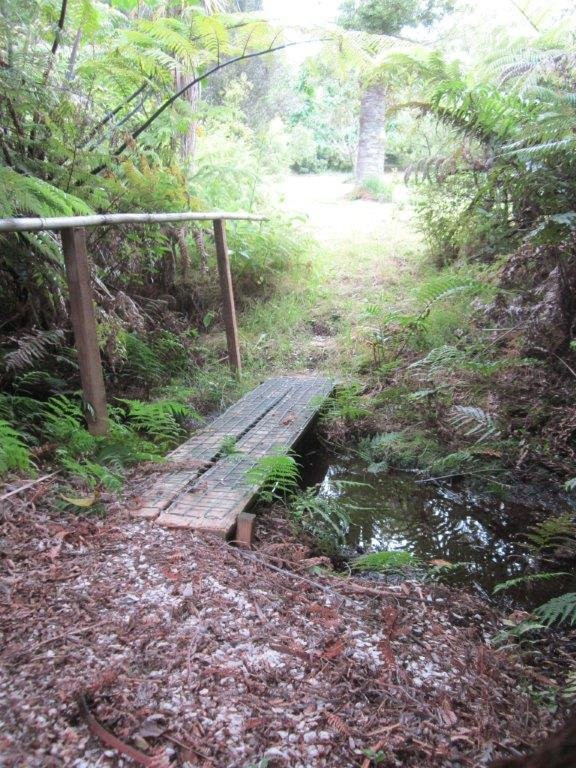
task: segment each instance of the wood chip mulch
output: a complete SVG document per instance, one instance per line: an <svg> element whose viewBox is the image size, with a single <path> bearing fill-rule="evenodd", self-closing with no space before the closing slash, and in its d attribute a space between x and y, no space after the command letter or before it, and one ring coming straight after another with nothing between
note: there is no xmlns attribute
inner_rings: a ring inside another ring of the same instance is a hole
<svg viewBox="0 0 576 768"><path fill-rule="evenodd" d="M495 650L487 643L502 623L496 611L474 596L442 587L407 582L393 587L354 578L314 574L315 559L273 518L260 527L255 550L245 552L221 541L129 520L121 510L101 520L62 514L46 503L19 496L7 500L0 511L0 764L6 768L101 768L136 765L193 768L324 768L485 766L493 759L536 743L557 726L558 720L534 693L554 685L549 672L522 665L516 652Z"/></svg>

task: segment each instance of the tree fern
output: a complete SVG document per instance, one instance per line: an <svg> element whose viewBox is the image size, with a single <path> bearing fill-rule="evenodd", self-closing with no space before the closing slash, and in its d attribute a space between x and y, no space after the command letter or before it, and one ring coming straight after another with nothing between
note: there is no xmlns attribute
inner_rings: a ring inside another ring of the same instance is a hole
<svg viewBox="0 0 576 768"><path fill-rule="evenodd" d="M18 173L9 167L0 165L0 216L7 218L25 214L44 217L57 216L66 216L92 213L90 206L78 198L40 179Z"/></svg>

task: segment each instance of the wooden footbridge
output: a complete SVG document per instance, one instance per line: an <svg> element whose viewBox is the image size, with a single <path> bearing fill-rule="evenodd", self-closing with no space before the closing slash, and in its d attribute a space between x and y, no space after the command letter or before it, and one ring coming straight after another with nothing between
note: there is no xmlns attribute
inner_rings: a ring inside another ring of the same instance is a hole
<svg viewBox="0 0 576 768"><path fill-rule="evenodd" d="M136 517L153 520L160 525L206 531L226 537L235 530L239 516L243 531L236 531L236 539L248 541L251 534L250 517L240 517L253 501L259 490L247 480L246 474L262 457L290 450L304 433L333 387L331 380L317 376L289 377L271 378L247 395L169 455L159 477L144 489L132 514ZM106 435L108 431L107 405L91 282L91 271L85 228L133 224L202 223L212 220L229 364L236 376L242 373L231 274L225 227L226 220L264 221L265 217L248 213L213 211L208 212L101 214L65 217L0 219L0 233L50 230L58 232L61 239L69 292L70 315L74 333L88 429L94 435Z"/></svg>
<svg viewBox="0 0 576 768"><path fill-rule="evenodd" d="M206 531L226 537L234 532L238 517L247 510L257 496L258 488L249 482L246 474L262 457L288 451L306 431L326 398L333 391L334 383L328 379L316 376L273 377L249 393L168 456L164 471L140 496L138 506L132 510L132 516L154 520L164 526ZM235 536L247 541L249 534Z"/></svg>

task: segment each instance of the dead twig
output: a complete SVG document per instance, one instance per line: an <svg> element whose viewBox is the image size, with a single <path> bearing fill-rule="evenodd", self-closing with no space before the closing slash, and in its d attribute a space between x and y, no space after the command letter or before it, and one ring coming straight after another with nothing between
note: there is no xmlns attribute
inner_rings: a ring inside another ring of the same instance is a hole
<svg viewBox="0 0 576 768"><path fill-rule="evenodd" d="M59 474L59 471L55 471L55 472L48 474L34 480L28 482L19 487L8 492L0 496L0 501L3 501L28 489L33 486L38 484Z"/></svg>
<svg viewBox="0 0 576 768"><path fill-rule="evenodd" d="M77 700L81 716L92 734L102 742L106 746L130 758L140 765L149 768L153 768L159 764L157 758L151 757L123 742L103 727L90 712L86 701L83 695L78 695Z"/></svg>

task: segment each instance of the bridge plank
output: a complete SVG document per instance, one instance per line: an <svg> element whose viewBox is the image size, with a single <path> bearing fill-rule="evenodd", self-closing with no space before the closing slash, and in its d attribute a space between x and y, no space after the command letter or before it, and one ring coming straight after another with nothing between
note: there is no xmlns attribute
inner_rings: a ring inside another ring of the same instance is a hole
<svg viewBox="0 0 576 768"><path fill-rule="evenodd" d="M253 416L256 410L253 398L262 399L264 392L268 399L259 410L260 417L250 422L250 427L240 432L235 446L238 453L219 457L207 470L189 474L186 483L180 477L169 486L169 497L156 498L163 491L160 484L154 488L154 504L145 503L143 510L153 509L158 523L165 526L207 531L226 537L233 532L238 515L250 506L259 490L246 480L246 472L255 465L261 457L280 451L288 451L306 430L317 413L323 401L333 391L333 382L323 377L309 376L305 377L280 377L270 380L252 392L248 403ZM243 399L233 407L236 421L244 406ZM231 423L228 417L230 409L222 417L218 428ZM231 432L218 432L220 441ZM205 431L207 440L212 438L209 426ZM186 452L180 450L179 457L184 458ZM194 442L194 451L199 445L195 437Z"/></svg>
<svg viewBox="0 0 576 768"><path fill-rule="evenodd" d="M190 439L167 455L166 465L160 465L161 476L154 479L141 496L141 503L131 511L132 516L142 518L153 519L163 510L216 460L226 439L238 440L245 434L272 408L284 397L289 387L289 380L285 377L276 377L268 380L244 396L208 425L200 430Z"/></svg>

